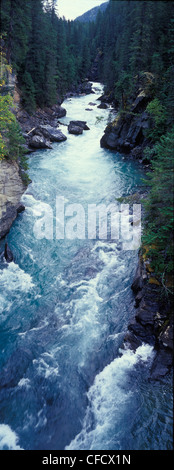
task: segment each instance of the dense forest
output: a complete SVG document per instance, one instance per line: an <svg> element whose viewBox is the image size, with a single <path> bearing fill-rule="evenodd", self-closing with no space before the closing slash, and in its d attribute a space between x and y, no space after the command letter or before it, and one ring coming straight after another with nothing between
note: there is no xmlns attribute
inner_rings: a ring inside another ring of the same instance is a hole
<svg viewBox="0 0 174 470"><path fill-rule="evenodd" d="M30 0L26 3L21 0L2 0L1 14L2 32L8 62L12 65L17 74L19 85L22 91L24 106L33 111L37 104L43 106L52 104L56 101L57 91L64 93L89 75L93 61L98 55L98 79L103 82L108 90L113 92L116 99L120 99L121 94L131 95L136 74L145 70L157 75L155 94L167 108L167 123L171 123L173 116L174 93L172 84L173 70L174 38L174 3L169 1L142 1L138 2L122 0L118 1L110 1L105 12L99 11L95 22L82 23L77 21L67 21L58 17L56 10L57 1Z"/></svg>
<svg viewBox="0 0 174 470"><path fill-rule="evenodd" d="M167 296L171 291L171 280L169 276L172 271L173 248L172 235L173 213L172 209L173 173L173 117L174 95L173 81L174 69L174 3L169 1L149 1L111 0L105 12L99 11L95 22L66 21L58 16L58 2L54 0L47 1L37 0L2 0L1 11L1 56L3 64L1 82L1 87L11 68L16 75L21 94L23 107L30 113L34 113L37 107L51 106L64 96L67 91L74 90L85 78L92 79L93 63L97 64L94 78L105 84L105 92L112 100L119 112L129 109L138 76L145 72L151 73L154 78L151 84L152 98L147 107L151 127L148 133L150 145L146 150L152 168L148 176L149 196L145 202L146 210L146 217L144 235L144 244L149 246L152 261ZM12 144L10 153L4 138L2 120L0 129L1 149L1 156L13 153L20 140L19 131L10 111L11 101L10 95L1 96L1 113L4 117L4 129L9 131L9 140Z"/></svg>
<svg viewBox="0 0 174 470"><path fill-rule="evenodd" d="M22 93L23 104L29 112L33 112L37 105L42 106L46 105L50 106L57 101L57 90L61 96L74 85L84 78L90 67L90 53L88 49L89 25L85 26L77 22L66 21L57 17L56 10L55 1L29 0L27 3L22 0L2 0L2 7L1 15L2 25L2 37L4 41L7 59L8 63L12 63L13 69L17 74L18 83Z"/></svg>

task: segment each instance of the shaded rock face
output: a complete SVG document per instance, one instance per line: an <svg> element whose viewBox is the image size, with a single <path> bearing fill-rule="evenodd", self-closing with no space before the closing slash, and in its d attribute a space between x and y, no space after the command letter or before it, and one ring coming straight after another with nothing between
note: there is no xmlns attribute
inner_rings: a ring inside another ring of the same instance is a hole
<svg viewBox="0 0 174 470"><path fill-rule="evenodd" d="M26 142L26 147L29 153L30 149L34 150L41 149L52 149L51 143L54 142L62 142L68 139L67 138L59 129L58 129L49 125L38 125L38 126L32 129L31 130L28 134L23 134L25 138Z"/></svg>
<svg viewBox="0 0 174 470"><path fill-rule="evenodd" d="M91 83L87 80L86 80L81 84L79 85L77 89L77 93L84 94L89 94L94 93L92 94L96 93L92 90L92 83Z"/></svg>
<svg viewBox="0 0 174 470"><path fill-rule="evenodd" d="M101 104L97 106L97 108L102 109L107 109L108 107L108 105L106 103L102 102Z"/></svg>
<svg viewBox="0 0 174 470"><path fill-rule="evenodd" d="M62 142L66 140L67 140L67 138L60 130L49 125L40 125L32 130L29 134L25 136L28 146L28 148L39 149L52 149L51 142Z"/></svg>
<svg viewBox="0 0 174 470"><path fill-rule="evenodd" d="M110 149L114 149L119 152L127 154L129 153L138 158L141 158L144 149L149 143L149 142L146 136L146 131L150 126L148 113L146 111L147 104L151 101L153 94L154 78L152 74L143 72L141 76L137 78L134 95L130 101L127 108L118 114L116 119L106 127L105 132L100 142L101 146Z"/></svg>
<svg viewBox="0 0 174 470"><path fill-rule="evenodd" d="M21 127L23 132L26 133L30 131L32 129L38 126L43 125L51 125L52 127L56 127L57 125L57 121L58 119L63 117L66 115L66 111L63 107L58 105L51 106L53 107L51 108L38 109L34 115L29 115L28 112L20 108L16 114L16 117Z"/></svg>
<svg viewBox="0 0 174 470"><path fill-rule="evenodd" d="M100 101L102 102L100 103L104 103L110 105L111 105L116 109L120 108L119 107L119 101L115 98L114 93L115 92L112 91L108 92L107 94L107 92L102 95L97 99Z"/></svg>
<svg viewBox="0 0 174 470"><path fill-rule="evenodd" d="M29 153L38 149L51 149L51 142L61 142L67 139L57 128L59 124L58 119L66 115L66 111L61 105L55 105L50 108L38 109L32 117L28 112L20 108L17 110L16 117L22 130L23 136L25 139L26 143L24 146L26 151Z"/></svg>
<svg viewBox="0 0 174 470"><path fill-rule="evenodd" d="M50 126L51 125L42 125L35 129L37 134L41 133L41 136L43 133L43 136L47 139L48 139L52 142L61 142L67 140L67 138L60 130Z"/></svg>
<svg viewBox="0 0 174 470"><path fill-rule="evenodd" d="M135 149L141 146L141 149L145 147L149 142L145 136L144 130L149 128L148 114L145 112L133 117L131 113L127 113L124 115L122 115L112 123L106 127L104 135L100 141L101 147L110 149L114 149L120 152L129 153Z"/></svg>
<svg viewBox="0 0 174 470"><path fill-rule="evenodd" d="M26 189L23 183L19 174L19 168L17 162L9 162L5 159L0 162L0 238L2 238L8 233L13 222L16 218L18 213L22 210L24 210L24 207L22 208L20 201L22 195Z"/></svg>
<svg viewBox="0 0 174 470"><path fill-rule="evenodd" d="M155 357L152 366L150 377L151 379L158 380L167 374L171 370L173 363L173 321L171 317L171 306L166 304L166 302L161 300L161 290L159 286L155 284L149 284L148 279L148 275L143 261L140 257L135 277L131 286L135 296L135 315L128 327L128 331L125 337L125 346L131 347L134 350L143 343L148 343L154 347Z"/></svg>

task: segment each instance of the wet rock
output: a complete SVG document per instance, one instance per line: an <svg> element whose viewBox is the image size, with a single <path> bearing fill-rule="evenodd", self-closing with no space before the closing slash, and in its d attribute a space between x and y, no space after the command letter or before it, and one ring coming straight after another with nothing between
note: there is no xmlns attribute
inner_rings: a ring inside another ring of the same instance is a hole
<svg viewBox="0 0 174 470"><path fill-rule="evenodd" d="M101 147L107 148L114 149L120 152L129 153L137 147L138 147L138 158L140 158L142 154L142 149L146 146L148 142L145 136L144 131L149 125L147 118L147 114L143 114L134 116L130 113L123 114L125 115L120 115L111 123L106 127L104 134L100 142Z"/></svg>
<svg viewBox="0 0 174 470"><path fill-rule="evenodd" d="M146 327L137 322L135 318L130 322L130 323L128 327L128 331L126 335L125 334L124 345L128 344L128 345L131 349L135 350L143 343L147 343L151 345L155 346L155 336L151 327L150 326L146 326Z"/></svg>
<svg viewBox="0 0 174 470"><path fill-rule="evenodd" d="M13 254L9 247L7 243L5 243L5 247L4 254L5 259L8 263L12 262L14 258L13 259Z"/></svg>
<svg viewBox="0 0 174 470"><path fill-rule="evenodd" d="M148 114L146 111L147 104L153 99L154 76L147 72L143 72L137 76L137 81L134 86L134 90L132 98L128 101L130 102L126 104L123 98L121 108L125 111L119 113L115 120L106 127L104 134L101 140L101 147L117 150L118 152L130 154L139 159L143 158L143 149L151 143L146 136L146 130L150 128L150 123Z"/></svg>
<svg viewBox="0 0 174 470"><path fill-rule="evenodd" d="M135 306L134 304L135 308L138 308L143 296L143 295L142 291L139 291L136 296L135 299Z"/></svg>
<svg viewBox="0 0 174 470"><path fill-rule="evenodd" d="M52 107L53 115L57 118L61 118L65 116L66 116L66 109L61 106L55 105Z"/></svg>
<svg viewBox="0 0 174 470"><path fill-rule="evenodd" d="M34 135L31 139L29 143L30 147L34 148L35 149L52 149L52 147L50 141L45 139L44 136L40 135Z"/></svg>
<svg viewBox="0 0 174 470"><path fill-rule="evenodd" d="M84 130L90 130L88 126L87 125L86 121L77 120L75 121L70 121L69 126L72 126L70 127L75 126L80 127Z"/></svg>
<svg viewBox="0 0 174 470"><path fill-rule="evenodd" d="M23 132L24 137L27 139L28 135L36 128L41 125L49 125L56 128L58 119L65 116L66 115L66 111L63 107L58 105L55 105L50 108L38 109L37 110L33 115L29 115L26 111L22 110L19 110L16 116L19 123Z"/></svg>
<svg viewBox="0 0 174 470"><path fill-rule="evenodd" d="M155 356L151 370L150 379L153 380L159 380L166 376L171 370L171 350L166 348L161 348L158 352L157 350L156 356Z"/></svg>
<svg viewBox="0 0 174 470"><path fill-rule="evenodd" d="M87 81L84 81L80 86L79 84L78 91L79 93L84 94L90 94L95 92L92 89L92 83L86 80Z"/></svg>
<svg viewBox="0 0 174 470"><path fill-rule="evenodd" d="M98 98L99 101L109 104L114 104L115 109L116 108L119 106L119 102L114 97L114 92L107 93L105 93Z"/></svg>
<svg viewBox="0 0 174 470"><path fill-rule="evenodd" d="M108 105L106 103L102 102L101 104L97 106L97 108L102 109L107 109L108 107Z"/></svg>
<svg viewBox="0 0 174 470"><path fill-rule="evenodd" d="M23 204L19 203L19 206L17 208L17 213L19 214L23 212L24 210L25 212L25 206Z"/></svg>
<svg viewBox="0 0 174 470"><path fill-rule="evenodd" d="M69 124L68 129L69 133L72 134L77 135L81 135L83 132L83 128L79 126L71 124Z"/></svg>
<svg viewBox="0 0 174 470"><path fill-rule="evenodd" d="M139 258L138 265L136 271L135 276L132 283L131 288L136 295L142 288L143 286L143 281L142 272L143 266L141 261Z"/></svg>
<svg viewBox="0 0 174 470"><path fill-rule="evenodd" d="M142 298L139 306L136 313L136 320L141 324L146 327L148 325L154 325L154 319L156 312L158 308L158 304L155 302L150 300L148 301L145 294L142 293Z"/></svg>
<svg viewBox="0 0 174 470"><path fill-rule="evenodd" d="M49 125L42 125L38 127L34 131L36 135L44 136L45 138L50 140L52 142L62 142L66 140L67 140L67 138L60 130L53 127Z"/></svg>
<svg viewBox="0 0 174 470"><path fill-rule="evenodd" d="M161 297L161 288L159 284L150 283L150 275L146 269L145 263L140 255L135 276L131 287L135 296L135 313L128 326L128 330L124 340L124 346L129 347L134 350L143 343L147 343L153 346L155 355L150 374L150 379L159 380L172 370L173 362L173 318L171 314L171 303L166 303Z"/></svg>
<svg viewBox="0 0 174 470"><path fill-rule="evenodd" d="M159 340L163 347L172 350L173 348L173 326L171 320L170 320L169 324L161 332L159 336Z"/></svg>

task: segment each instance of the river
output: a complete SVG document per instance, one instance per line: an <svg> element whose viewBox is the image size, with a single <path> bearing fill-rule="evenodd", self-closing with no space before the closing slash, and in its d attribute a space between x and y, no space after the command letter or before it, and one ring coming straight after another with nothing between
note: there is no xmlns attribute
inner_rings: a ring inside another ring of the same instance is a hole
<svg viewBox="0 0 174 470"><path fill-rule="evenodd" d="M79 204L85 209L92 204L114 204L117 198L135 191L142 185L143 171L140 164L114 152L100 148L100 140L112 111L97 108L102 90L102 85L94 83L95 94L67 99L63 105L67 111L67 116L61 119L61 130L68 136L65 142L53 144L53 149L38 151L29 156L29 175L32 181L22 198L26 209L15 221L7 238L15 260L8 265L1 259L0 272L0 322L1 326L0 343L1 347L0 434L0 449L50 450L77 449L92 450L170 450L172 446L172 425L171 378L152 383L148 380L149 370L153 357L153 349L148 345L142 345L135 353L129 350L122 351L123 341L130 318L134 315L134 300L131 288L131 283L137 266L138 250L122 250L117 240L65 238L57 239L55 235L56 197L64 199L65 205ZM35 222L42 216L45 207L50 207L50 224L53 228L53 237L38 239L34 233ZM77 119L86 120L90 129L77 136L69 134L65 124Z"/></svg>

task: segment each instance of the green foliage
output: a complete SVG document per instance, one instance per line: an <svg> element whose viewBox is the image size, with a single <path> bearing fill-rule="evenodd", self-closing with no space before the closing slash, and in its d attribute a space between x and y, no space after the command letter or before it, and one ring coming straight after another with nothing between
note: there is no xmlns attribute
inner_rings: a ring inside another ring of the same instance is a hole
<svg viewBox="0 0 174 470"><path fill-rule="evenodd" d="M10 95L6 95L4 96L0 96L0 159L2 159L6 156L7 156L9 152L8 143L9 137L8 135L10 126L14 123L15 119L14 115L11 110L10 108L12 105L13 101L11 96Z"/></svg>
<svg viewBox="0 0 174 470"><path fill-rule="evenodd" d="M25 154L24 147L25 141L21 133L21 130L13 112L14 105L13 101L13 97L9 94L0 95L0 160L7 158L14 161L19 162L21 174L24 184L28 184L29 180L28 176L26 172L28 168L26 155ZM4 86L5 86L9 76L12 74L12 69L9 65L2 50L1 52L1 69L0 86L3 93L4 93Z"/></svg>
<svg viewBox="0 0 174 470"><path fill-rule="evenodd" d="M99 124L104 118L103 116L97 116L96 119L95 125Z"/></svg>
<svg viewBox="0 0 174 470"><path fill-rule="evenodd" d="M127 95L130 95L132 90L132 79L131 74L126 72L122 72L119 79L115 84L115 89L114 96L117 100L121 100L119 99L122 98L122 108L125 109L127 104Z"/></svg>
<svg viewBox="0 0 174 470"><path fill-rule="evenodd" d="M7 158L14 160L20 161L23 157L24 153L24 149L23 146L25 142L23 137L21 133L21 130L17 121L12 111L13 101L12 97L9 94L4 96L0 96L0 159Z"/></svg>
<svg viewBox="0 0 174 470"><path fill-rule="evenodd" d="M146 110L148 113L150 117L150 128L146 133L147 137L151 139L154 143L155 142L159 139L160 136L164 134L166 125L166 111L165 107L161 104L158 98L154 98L147 106Z"/></svg>
<svg viewBox="0 0 174 470"><path fill-rule="evenodd" d="M25 141L22 135L21 136L21 131L19 125L15 118L15 120L10 123L9 122L7 134L8 144L8 151L7 155L10 159L19 161L22 157L24 152L23 150L23 146L25 142Z"/></svg>
<svg viewBox="0 0 174 470"><path fill-rule="evenodd" d="M149 72L154 74L156 78L155 89L155 96L166 109L167 113L167 121L172 122L172 108L174 104L173 72L174 62L174 3L167 1L142 1L110 0L108 7L105 13L98 15L95 26L93 43L96 50L100 50L101 57L99 65L99 70L100 80L104 82L107 91L114 91L115 98L124 106L123 94L128 101L134 91L135 76L144 72Z"/></svg>
<svg viewBox="0 0 174 470"><path fill-rule="evenodd" d="M29 114L33 112L36 108L35 93L35 89L33 81L31 76L29 72L25 71L23 75L22 76L21 83L22 83L21 87L22 95L22 103L24 107L29 113Z"/></svg>
<svg viewBox="0 0 174 470"><path fill-rule="evenodd" d="M19 85L22 92L22 104L29 113L35 112L36 107L52 106L57 100L58 95L62 97L69 90L76 85L88 75L91 64L91 59L95 54L95 45L92 41L94 37L94 32L89 23L83 24L76 22L65 21L57 16L56 7L56 1L52 0L28 0L26 3L21 0L2 0L2 23L8 62L12 64L14 70L16 71Z"/></svg>
<svg viewBox="0 0 174 470"><path fill-rule="evenodd" d="M12 111L13 101L12 97L9 94L4 96L0 96L0 160L7 158L10 160L18 162L20 167L21 175L23 181L26 187L30 180L26 172L28 169L27 159L24 148L25 141L21 133L21 130L17 121Z"/></svg>
<svg viewBox="0 0 174 470"><path fill-rule="evenodd" d="M150 250L149 254L152 259L152 265L157 275L162 276L164 272L168 273L172 272L173 266L173 224L174 220L173 213L173 159L174 137L174 127L172 130L162 137L155 147L155 156L152 161L152 171L148 175L148 183L151 188L147 199L144 203L146 211L145 227L143 237L143 245L154 246Z"/></svg>

